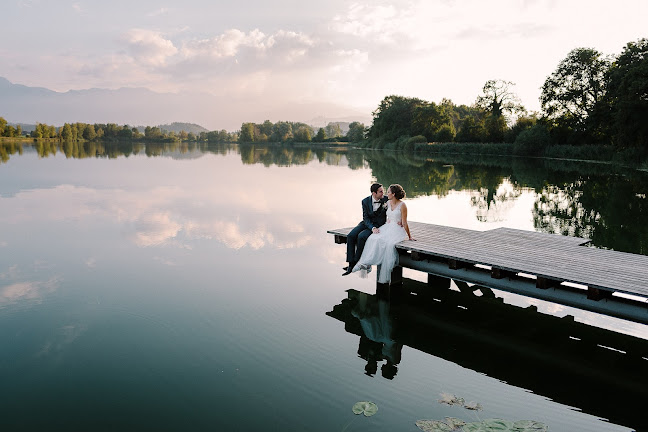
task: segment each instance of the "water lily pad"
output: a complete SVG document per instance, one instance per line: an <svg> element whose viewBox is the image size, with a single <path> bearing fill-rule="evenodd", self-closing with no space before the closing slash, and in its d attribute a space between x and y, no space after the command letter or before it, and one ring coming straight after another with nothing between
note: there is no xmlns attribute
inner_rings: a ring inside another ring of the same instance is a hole
<svg viewBox="0 0 648 432"><path fill-rule="evenodd" d="M482 404L474 402L470 402L465 404L464 403L464 408L468 409L469 410L473 410L478 411L483 410Z"/></svg>
<svg viewBox="0 0 648 432"><path fill-rule="evenodd" d="M445 423L449 425L452 429L457 429L465 425L467 423L466 422L460 419L451 417L445 417L444 419Z"/></svg>
<svg viewBox="0 0 648 432"><path fill-rule="evenodd" d="M455 395L447 393L442 393L440 394L441 398L437 401L442 404L453 405L458 405L463 406L463 405L465 401L463 398L458 397Z"/></svg>
<svg viewBox="0 0 648 432"><path fill-rule="evenodd" d="M463 432L517 432L514 428L514 422L506 420L498 419L487 419L480 422L475 422L466 424L463 428Z"/></svg>
<svg viewBox="0 0 648 432"><path fill-rule="evenodd" d="M375 403L367 401L360 401L355 404L352 408L353 413L357 415L363 414L367 417L371 416L377 413L378 409L377 405Z"/></svg>
<svg viewBox="0 0 648 432"><path fill-rule="evenodd" d="M521 420L515 422L513 427L515 432L548 432L548 426L542 423L530 420Z"/></svg>
<svg viewBox="0 0 648 432"><path fill-rule="evenodd" d="M415 422L418 428L425 432L453 432L455 429L443 421L435 420L419 420Z"/></svg>

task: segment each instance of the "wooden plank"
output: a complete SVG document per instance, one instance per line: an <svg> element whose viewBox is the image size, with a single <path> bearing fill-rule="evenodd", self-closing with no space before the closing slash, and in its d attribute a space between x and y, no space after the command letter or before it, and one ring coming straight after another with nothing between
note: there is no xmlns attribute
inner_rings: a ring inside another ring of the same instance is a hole
<svg viewBox="0 0 648 432"><path fill-rule="evenodd" d="M459 268L476 264L482 264L494 268L493 275L497 278L520 272L537 276L539 287L554 286L561 281L571 282L587 286L592 290L592 297L609 295L614 291L648 297L648 256L594 248L582 246L590 240L580 238L506 228L499 228L487 231L479 231L415 222L410 222L410 229L417 242L403 241L396 246L400 251L409 252L413 259L445 259L451 268ZM346 237L352 228L342 228L328 231L336 236L336 243Z"/></svg>

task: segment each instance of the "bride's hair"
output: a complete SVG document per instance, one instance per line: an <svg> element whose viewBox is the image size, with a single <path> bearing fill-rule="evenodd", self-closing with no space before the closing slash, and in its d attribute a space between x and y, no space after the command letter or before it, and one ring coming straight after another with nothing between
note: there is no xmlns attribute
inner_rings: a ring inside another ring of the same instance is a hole
<svg viewBox="0 0 648 432"><path fill-rule="evenodd" d="M402 186L398 184L391 184L389 188L396 197L398 199L403 199L406 195L406 194Z"/></svg>

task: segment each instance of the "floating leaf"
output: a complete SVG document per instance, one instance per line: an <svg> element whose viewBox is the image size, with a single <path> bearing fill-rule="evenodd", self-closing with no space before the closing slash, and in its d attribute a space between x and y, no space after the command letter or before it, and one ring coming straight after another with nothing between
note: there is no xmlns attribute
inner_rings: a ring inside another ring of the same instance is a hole
<svg viewBox="0 0 648 432"><path fill-rule="evenodd" d="M465 425L467 423L464 421L456 418L450 417L445 417L444 419L446 424L447 424L453 429L457 429Z"/></svg>
<svg viewBox="0 0 648 432"><path fill-rule="evenodd" d="M474 410L478 411L483 410L482 404L474 402L470 402L465 404L464 403L464 408L468 409L469 410Z"/></svg>
<svg viewBox="0 0 648 432"><path fill-rule="evenodd" d="M453 432L454 428L450 426L446 423L442 421L436 420L419 420L415 422L418 428L425 432Z"/></svg>
<svg viewBox="0 0 648 432"><path fill-rule="evenodd" d="M517 432L514 428L514 423L511 421L499 419L487 419L480 422L475 422L466 424L463 428L463 432L500 432L502 431L507 432Z"/></svg>
<svg viewBox="0 0 648 432"><path fill-rule="evenodd" d="M521 420L515 422L513 428L514 432L548 432L548 426L542 423L530 420Z"/></svg>
<svg viewBox="0 0 648 432"><path fill-rule="evenodd" d="M377 405L375 403L367 401L360 401L355 404L352 408L353 413L357 415L363 414L367 417L371 416L377 413L378 409Z"/></svg>
<svg viewBox="0 0 648 432"><path fill-rule="evenodd" d="M454 405L458 405L463 406L464 402L465 402L463 398L460 398L455 395L447 393L442 393L440 394L441 398L437 401L442 404Z"/></svg>

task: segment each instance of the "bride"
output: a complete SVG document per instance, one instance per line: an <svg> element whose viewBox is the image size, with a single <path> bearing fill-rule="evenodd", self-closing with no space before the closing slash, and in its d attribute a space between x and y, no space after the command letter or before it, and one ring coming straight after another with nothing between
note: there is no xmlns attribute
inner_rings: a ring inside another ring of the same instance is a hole
<svg viewBox="0 0 648 432"><path fill-rule="evenodd" d="M402 200L406 195L404 189L398 184L392 184L387 191L387 211L386 210L387 219L385 224L378 228L377 232L368 237L363 251L359 261L353 268L353 272L360 271L366 272L370 270L371 265L379 265L378 283L389 283L391 279L391 273L393 269L398 263L398 253L395 247L396 244L406 239L414 240L411 235L407 221L407 206Z"/></svg>

